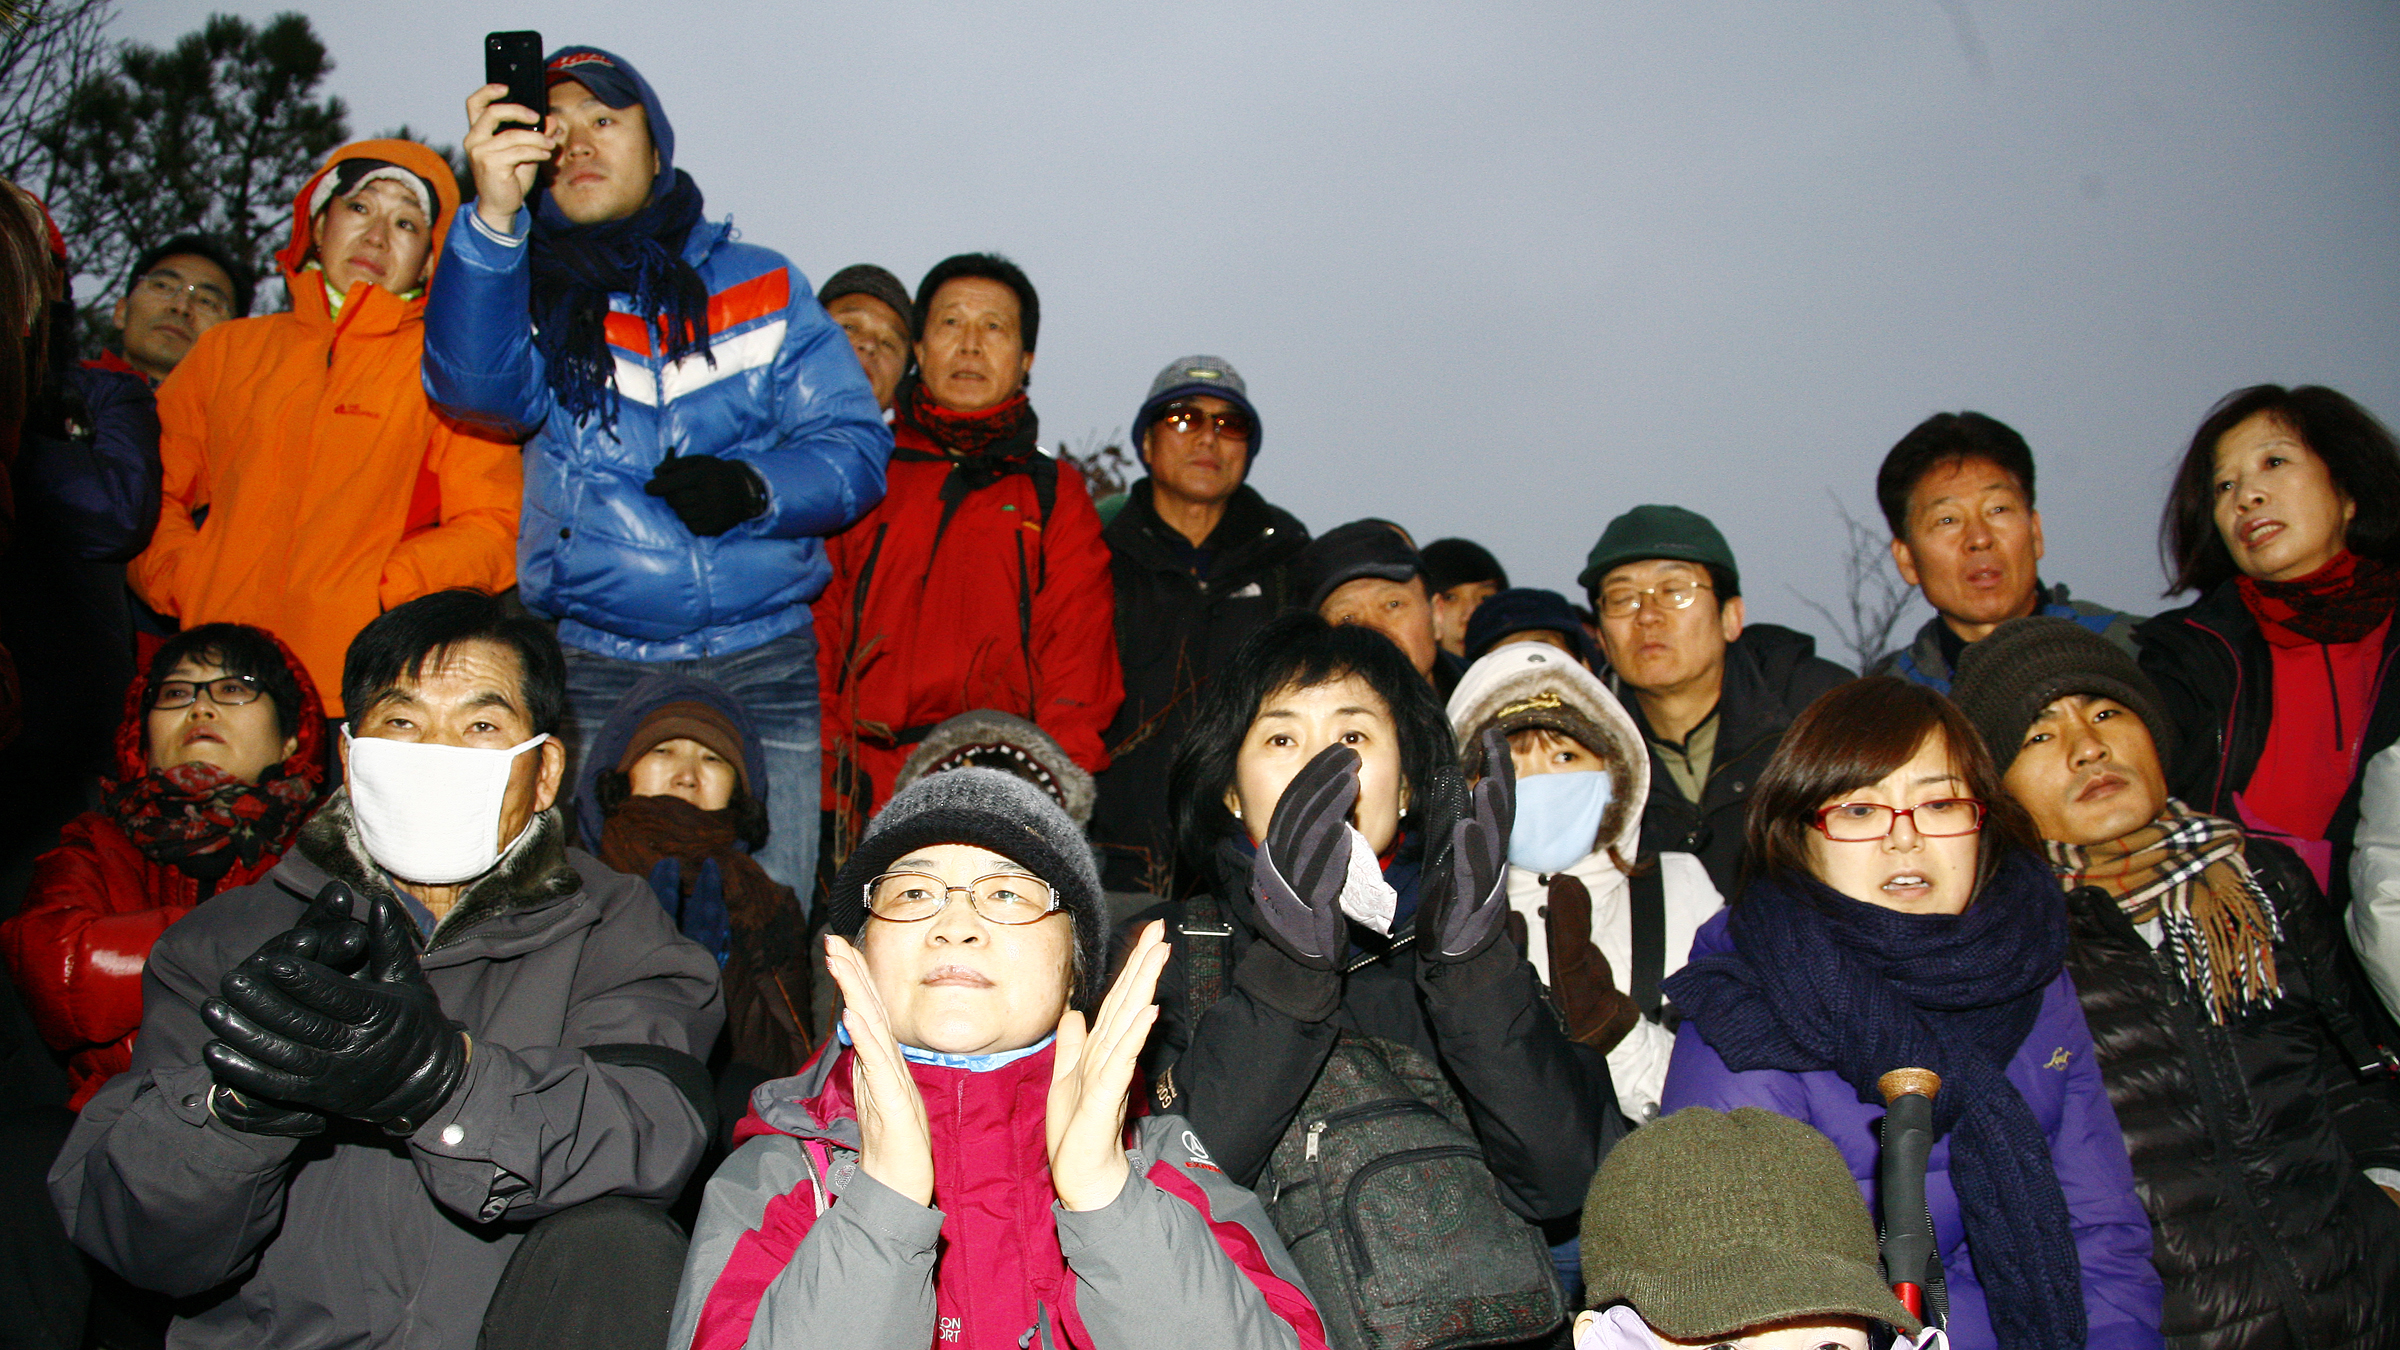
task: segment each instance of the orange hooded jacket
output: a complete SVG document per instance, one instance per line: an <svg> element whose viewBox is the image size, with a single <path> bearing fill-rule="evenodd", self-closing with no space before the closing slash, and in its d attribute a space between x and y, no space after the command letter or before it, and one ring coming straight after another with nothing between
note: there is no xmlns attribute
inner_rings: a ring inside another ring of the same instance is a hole
<svg viewBox="0 0 2400 1350"><path fill-rule="evenodd" d="M428 280L459 202L453 174L442 158L411 140L368 140L337 149L295 199L292 243L276 255L293 301L290 312L221 323L205 332L158 390L164 499L153 542L127 569L132 587L148 604L189 626L218 620L251 624L272 631L297 652L332 715L340 715L341 666L349 641L383 610L436 590L467 585L497 591L513 585L522 478L519 449L439 417L420 383L424 298L403 299L367 281L353 284L335 318L320 271L303 270L312 254L308 202L319 180L343 159L373 158L399 165L432 182L438 207L427 257Z"/></svg>

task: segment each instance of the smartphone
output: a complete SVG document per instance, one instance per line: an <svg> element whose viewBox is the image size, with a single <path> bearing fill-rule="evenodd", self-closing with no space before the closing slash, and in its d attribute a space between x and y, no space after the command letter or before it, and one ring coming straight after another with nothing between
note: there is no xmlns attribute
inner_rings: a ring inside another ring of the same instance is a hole
<svg viewBox="0 0 2400 1350"><path fill-rule="evenodd" d="M538 31L518 30L487 33L485 55L486 83L506 84L508 92L500 101L528 108L538 114L546 113L547 87L542 38ZM501 124L502 129L527 124L513 120ZM540 130L538 123L530 128Z"/></svg>

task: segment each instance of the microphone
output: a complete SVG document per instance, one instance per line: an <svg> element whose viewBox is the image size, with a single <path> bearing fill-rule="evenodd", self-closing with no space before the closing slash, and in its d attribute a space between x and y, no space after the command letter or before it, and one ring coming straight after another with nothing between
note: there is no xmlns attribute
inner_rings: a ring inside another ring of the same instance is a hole
<svg viewBox="0 0 2400 1350"><path fill-rule="evenodd" d="M1922 1068L1898 1068L1881 1076L1876 1084L1886 1101L1878 1175L1882 1269L1896 1296L1919 1321L1926 1320L1925 1290L1935 1281L1936 1244L1925 1192L1928 1159L1933 1142L1933 1101L1941 1086L1938 1075Z"/></svg>

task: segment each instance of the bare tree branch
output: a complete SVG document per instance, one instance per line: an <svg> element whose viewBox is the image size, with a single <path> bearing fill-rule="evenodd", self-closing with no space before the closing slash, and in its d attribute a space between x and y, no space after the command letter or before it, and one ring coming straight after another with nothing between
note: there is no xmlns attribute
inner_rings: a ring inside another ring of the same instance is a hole
<svg viewBox="0 0 2400 1350"><path fill-rule="evenodd" d="M1892 564L1885 531L1854 516L1839 496L1828 489L1845 534L1843 614L1791 587L1794 596L1822 616L1834 632L1857 671L1865 673L1891 648L1895 629L1917 597L1917 591L1901 580Z"/></svg>
<svg viewBox="0 0 2400 1350"><path fill-rule="evenodd" d="M1123 444L1121 427L1104 438L1096 431L1087 432L1074 446L1060 445L1060 459L1080 471L1094 503L1126 491L1142 472L1138 458Z"/></svg>

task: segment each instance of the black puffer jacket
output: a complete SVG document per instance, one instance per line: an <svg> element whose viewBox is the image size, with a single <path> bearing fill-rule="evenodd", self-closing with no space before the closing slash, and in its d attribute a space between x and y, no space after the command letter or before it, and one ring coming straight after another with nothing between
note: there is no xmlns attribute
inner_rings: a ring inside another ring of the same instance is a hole
<svg viewBox="0 0 2400 1350"><path fill-rule="evenodd" d="M2363 1174L2364 1167L2400 1167L2400 1093L2389 1079L2362 1079L2340 1049L2350 1003L2332 958L2340 936L2321 894L2296 856L2276 845L2253 840L2247 854L2284 927L2276 963L2286 996L2273 1007L2219 1028L2194 1001L2163 950L2153 951L2107 893L2090 886L2070 892L2070 968L2156 1237L2154 1259L2166 1287L2164 1331L2176 1350L2321 1350L2400 1346L2400 1208Z"/></svg>
<svg viewBox="0 0 2400 1350"><path fill-rule="evenodd" d="M1446 968L1438 981L1420 980L1410 914L1389 940L1352 924L1353 954L1338 1009L1322 1022L1302 1022L1263 1003L1237 984L1234 974L1256 937L1248 888L1250 853L1230 841L1218 851L1218 894L1233 900L1215 908L1231 937L1200 939L1181 932L1189 905L1176 901L1135 917L1126 930L1162 917L1173 949L1156 992L1161 1012L1142 1063L1158 1109L1187 1117L1225 1171L1246 1186L1255 1183L1344 1030L1411 1045L1442 1065L1457 1090L1506 1203L1529 1220L1555 1220L1578 1212L1600 1159L1625 1129L1603 1059L1568 1040L1523 953L1503 940L1472 961ZM1189 1012L1189 953L1202 940L1223 944L1223 995L1194 1024Z"/></svg>
<svg viewBox="0 0 2400 1350"><path fill-rule="evenodd" d="M2266 745L2274 707L2273 660L2269 645L2238 595L2237 583L2229 580L2192 605L2158 615L2136 628L2140 666L2158 687L2178 739L2168 785L2174 796L2196 809L2231 819L2241 819L2233 797L2247 786ZM2333 843L2332 890L2337 909L2346 906L2349 891L2348 862L2359 817L2359 780L2369 759L2400 738L2400 683L2391 678L2400 655L2400 622L2387 632L2374 707L2365 728L2347 790L2324 836Z"/></svg>
<svg viewBox="0 0 2400 1350"><path fill-rule="evenodd" d="M1718 703L1715 751L1700 803L1684 798L1653 748L1650 794L1644 809L1640 848L1645 858L1666 851L1698 855L1721 895L1737 895L1748 795L1794 717L1815 698L1854 677L1850 671L1815 655L1815 640L1805 633L1771 624L1750 624L1727 649L1724 679ZM1607 680L1648 738L1651 733L1637 695L1611 671Z"/></svg>
<svg viewBox="0 0 2400 1350"><path fill-rule="evenodd" d="M1205 542L1206 575L1194 574L1184 540L1153 509L1152 482L1146 478L1135 484L1122 508L1102 534L1112 553L1117 642L1126 696L1104 737L1112 763L1099 777L1090 834L1101 850L1108 889L1165 893L1164 876L1174 853L1166 788L1170 762L1210 677L1223 668L1243 640L1283 610L1289 599L1289 562L1310 540L1305 526L1246 485L1237 489L1217 527Z"/></svg>

